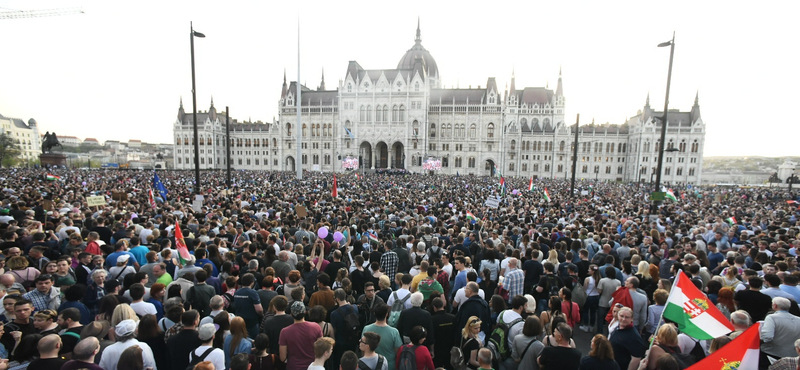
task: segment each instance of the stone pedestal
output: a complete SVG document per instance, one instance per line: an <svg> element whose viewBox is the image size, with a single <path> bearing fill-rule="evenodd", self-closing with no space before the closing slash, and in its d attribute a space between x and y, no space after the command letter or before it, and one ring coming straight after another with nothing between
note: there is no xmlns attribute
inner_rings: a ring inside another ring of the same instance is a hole
<svg viewBox="0 0 800 370"><path fill-rule="evenodd" d="M67 166L67 159L66 155L58 153L44 153L39 156L41 167L53 166Z"/></svg>

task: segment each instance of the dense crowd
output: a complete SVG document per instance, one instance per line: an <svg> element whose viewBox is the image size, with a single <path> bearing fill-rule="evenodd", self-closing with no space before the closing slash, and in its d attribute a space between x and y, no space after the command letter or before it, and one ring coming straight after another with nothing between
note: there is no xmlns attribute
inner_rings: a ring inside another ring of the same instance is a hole
<svg viewBox="0 0 800 370"><path fill-rule="evenodd" d="M672 186L676 198L652 208L649 185L579 181L573 193L568 181L529 179L489 177L420 175L401 172L336 174L306 173L301 181L292 173L235 171L229 188L222 172L205 172L197 190L191 172L157 172L167 192L152 191L153 171L5 169L0 170L0 369L207 370L295 370L574 369L681 369L705 358L760 321L760 369L797 369L800 350L800 274L795 255L800 246L797 195L780 189ZM713 339L697 340L662 316L678 276L689 280L736 330ZM582 332L593 336L588 344L577 339ZM502 197L497 207L486 199Z"/></svg>

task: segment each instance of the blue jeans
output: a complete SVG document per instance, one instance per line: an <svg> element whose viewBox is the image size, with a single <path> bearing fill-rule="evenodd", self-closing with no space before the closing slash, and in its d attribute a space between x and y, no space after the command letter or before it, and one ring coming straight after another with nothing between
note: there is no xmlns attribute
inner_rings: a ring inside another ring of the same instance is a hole
<svg viewBox="0 0 800 370"><path fill-rule="evenodd" d="M549 311L549 299L538 299L537 304L536 313L537 315L541 314L541 312L545 311Z"/></svg>
<svg viewBox="0 0 800 370"><path fill-rule="evenodd" d="M597 312L597 333L599 334L608 335L608 326L606 322L605 323L605 318L609 311L611 307L605 307L599 306Z"/></svg>

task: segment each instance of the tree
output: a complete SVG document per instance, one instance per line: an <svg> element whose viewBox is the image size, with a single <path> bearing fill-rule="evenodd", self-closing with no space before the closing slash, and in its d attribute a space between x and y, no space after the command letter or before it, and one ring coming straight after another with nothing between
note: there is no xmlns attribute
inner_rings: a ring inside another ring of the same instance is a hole
<svg viewBox="0 0 800 370"><path fill-rule="evenodd" d="M13 138L3 132L0 136L0 168L4 165L11 167L17 160L21 153L16 142Z"/></svg>

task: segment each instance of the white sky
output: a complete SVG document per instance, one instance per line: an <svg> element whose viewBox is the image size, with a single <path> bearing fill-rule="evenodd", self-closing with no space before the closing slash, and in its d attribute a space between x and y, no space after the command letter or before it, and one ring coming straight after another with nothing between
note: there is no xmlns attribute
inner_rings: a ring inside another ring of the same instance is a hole
<svg viewBox="0 0 800 370"><path fill-rule="evenodd" d="M420 16L423 45L433 54L446 87L485 86L488 77L496 77L500 88L507 84L514 68L517 87L555 85L562 66L569 125L580 112L582 123L619 123L642 108L649 90L653 109L663 110L669 49L655 47L677 32L670 107L688 111L698 90L702 115L707 127L705 155L796 155L797 119L786 109L796 105L800 75L797 66L800 1L745 2L741 1L550 1L483 2L423 1L381 2L300 1L296 2L260 1L138 1L134 2L65 0L61 1L0 1L0 11L56 8L81 6L86 14L0 21L0 113L6 116L37 120L41 129L74 136L125 141L129 139L169 143L181 96L187 113L191 112L191 86L189 22L208 37L195 40L198 110L208 109L212 94L218 112L229 106L234 119L271 121L275 117L285 68L289 81L297 79L297 23L300 18L302 82L315 89L324 67L327 89L335 88L343 77L349 60L356 60L366 69L392 69L413 43L417 21Z"/></svg>

